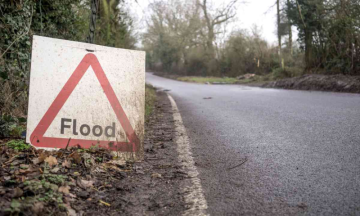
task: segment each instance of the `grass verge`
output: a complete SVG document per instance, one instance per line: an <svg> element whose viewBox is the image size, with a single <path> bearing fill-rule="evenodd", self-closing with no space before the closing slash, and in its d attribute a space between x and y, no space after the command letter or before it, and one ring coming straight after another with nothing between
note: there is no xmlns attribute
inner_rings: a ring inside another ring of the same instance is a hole
<svg viewBox="0 0 360 216"><path fill-rule="evenodd" d="M154 87L148 84L146 84L145 89L145 121L148 121L149 118L152 113L154 108L154 104L156 99L156 91Z"/></svg>
<svg viewBox="0 0 360 216"><path fill-rule="evenodd" d="M204 77L190 76L187 76L183 77L178 77L177 80L182 81L188 82L203 83L217 83L232 84L237 82L238 81L236 78L224 77L223 78L219 77Z"/></svg>

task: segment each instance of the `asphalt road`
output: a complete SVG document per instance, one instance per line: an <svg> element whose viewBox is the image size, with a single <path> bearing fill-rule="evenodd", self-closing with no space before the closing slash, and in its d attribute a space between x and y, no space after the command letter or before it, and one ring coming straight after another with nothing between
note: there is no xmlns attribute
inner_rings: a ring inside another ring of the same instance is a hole
<svg viewBox="0 0 360 216"><path fill-rule="evenodd" d="M234 85L209 85L186 83L162 78L146 73L146 81L154 86L170 90L169 92L174 98L179 108L191 142L193 154L209 208L207 212L213 215L360 215L360 94L354 94L266 89Z"/></svg>

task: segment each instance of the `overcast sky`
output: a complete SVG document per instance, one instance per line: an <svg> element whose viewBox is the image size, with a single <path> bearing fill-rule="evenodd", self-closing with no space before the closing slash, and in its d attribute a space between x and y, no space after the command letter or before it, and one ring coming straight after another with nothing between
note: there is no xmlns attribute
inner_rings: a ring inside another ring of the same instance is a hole
<svg viewBox="0 0 360 216"><path fill-rule="evenodd" d="M270 44L276 43L277 39L276 34L276 11L275 0L247 0L247 3L237 5L237 17L235 22L230 25L228 31L236 29L246 29L250 30L253 24L255 24L262 28L262 35ZM142 21L145 12L146 14L148 3L153 1L151 0L137 0L138 4L133 6L137 15L139 20ZM216 4L220 4L223 0L211 0Z"/></svg>

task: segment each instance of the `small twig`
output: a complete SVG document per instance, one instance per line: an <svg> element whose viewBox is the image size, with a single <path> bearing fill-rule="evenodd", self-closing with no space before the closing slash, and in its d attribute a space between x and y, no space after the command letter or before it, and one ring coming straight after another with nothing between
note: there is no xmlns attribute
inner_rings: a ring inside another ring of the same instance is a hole
<svg viewBox="0 0 360 216"><path fill-rule="evenodd" d="M66 147L65 149L66 151L68 147L71 139L71 136L69 139Z"/></svg>
<svg viewBox="0 0 360 216"><path fill-rule="evenodd" d="M99 202L109 207L112 205L108 203L101 200L99 200Z"/></svg>
<svg viewBox="0 0 360 216"><path fill-rule="evenodd" d="M245 160L241 162L241 163L237 165L227 169L228 170L230 170L238 167L242 165L246 162L247 162L248 159L246 157Z"/></svg>

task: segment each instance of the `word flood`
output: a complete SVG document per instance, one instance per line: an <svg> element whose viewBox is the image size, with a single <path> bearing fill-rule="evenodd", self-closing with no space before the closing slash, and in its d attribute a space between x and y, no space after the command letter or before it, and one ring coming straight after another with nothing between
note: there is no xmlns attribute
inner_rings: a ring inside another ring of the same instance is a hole
<svg viewBox="0 0 360 216"><path fill-rule="evenodd" d="M103 133L104 132L107 137L115 137L115 123L113 122L111 126L106 126L104 130L103 129L100 125L96 125L91 128L90 126L86 124L82 124L79 129L80 134L84 136L88 136L92 131L93 136L100 137ZM77 121L78 120L74 119L61 118L61 134L64 134L64 132L66 128L71 129L71 123L72 121L72 132L74 135L78 135L77 126ZM70 124L66 124L66 123L70 123Z"/></svg>

